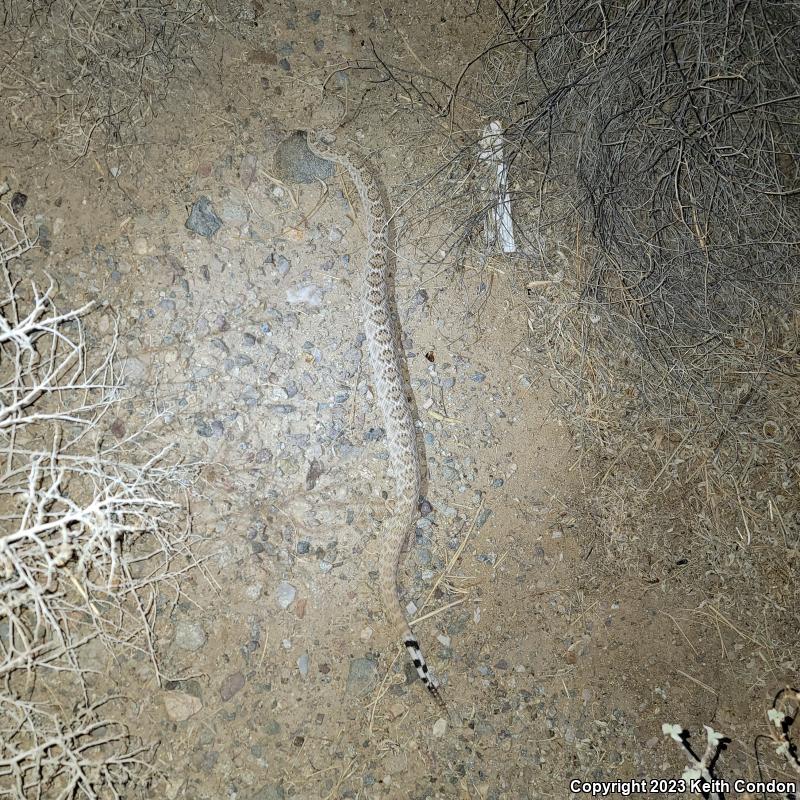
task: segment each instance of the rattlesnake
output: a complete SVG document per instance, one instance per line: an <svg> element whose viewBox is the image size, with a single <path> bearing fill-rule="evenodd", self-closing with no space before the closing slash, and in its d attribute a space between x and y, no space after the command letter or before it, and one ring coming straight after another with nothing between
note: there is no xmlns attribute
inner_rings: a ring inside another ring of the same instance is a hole
<svg viewBox="0 0 800 800"><path fill-rule="evenodd" d="M365 218L367 238L363 295L364 328L379 406L383 417L396 492L393 511L387 523L379 560L379 586L392 635L402 642L422 681L432 696L440 705L444 705L438 690L438 682L429 670L416 637L412 633L401 606L397 589L397 571L402 548L417 521L420 486L420 463L410 403L406 395L402 370L402 354L398 346L396 311L392 306L393 296L389 286L390 258L388 235L389 214L382 187L368 161L359 154L337 149L332 133L307 131L306 136L309 148L315 155L343 166L355 185Z"/></svg>

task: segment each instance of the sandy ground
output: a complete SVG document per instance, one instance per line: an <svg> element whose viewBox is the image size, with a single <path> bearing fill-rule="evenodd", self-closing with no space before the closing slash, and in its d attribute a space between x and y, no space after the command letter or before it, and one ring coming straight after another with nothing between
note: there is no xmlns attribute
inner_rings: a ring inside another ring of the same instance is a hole
<svg viewBox="0 0 800 800"><path fill-rule="evenodd" d="M761 725L764 699L785 668L730 630L692 615L703 594L677 585L607 578L590 515L592 487L578 469L565 426L553 412L547 360L528 323L522 289L528 269L524 260L462 270L431 263L414 227L413 204L399 210L397 297L426 463L424 516L404 559L400 583L406 604L427 617L417 628L448 705L449 719L430 702L394 643L385 638L375 570L393 487L358 318L363 225L351 185L338 174L292 183L285 175L304 158L285 143L322 108L319 86L346 59L371 57L372 47L408 67L433 64L451 82L492 24L487 13L415 2L395 10L370 4L313 5L305 2L275 6L246 40L235 30L216 39L196 76L146 131L132 160L89 157L68 170L42 154L2 148L8 181L29 195L27 211L49 232L38 261L59 279L60 302L78 306L86 296L101 298L100 330L119 318L125 379L133 400L118 412L125 426L161 412L160 436L178 442L183 458L204 464L191 504L204 564L184 581L177 603L165 597L156 626L156 648L165 680L160 686L146 658L99 658L103 674L95 689L130 697L125 712L137 737L159 743L154 782L129 796L180 798L570 798L570 779L679 778L686 762L678 747L661 734L661 722L714 726L734 738L726 763L747 775L756 772L750 741ZM393 200L408 197L410 180L435 164L436 142L415 139L415 110L389 86L368 85L357 70L330 80L365 105L345 134L373 155ZM204 196L224 224L211 238L186 230L189 210Z"/></svg>

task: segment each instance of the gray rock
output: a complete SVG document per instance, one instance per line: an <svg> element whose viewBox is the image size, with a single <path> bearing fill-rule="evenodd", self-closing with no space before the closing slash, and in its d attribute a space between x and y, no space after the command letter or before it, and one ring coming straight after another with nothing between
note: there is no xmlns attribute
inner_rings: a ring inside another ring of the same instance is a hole
<svg viewBox="0 0 800 800"><path fill-rule="evenodd" d="M175 645L180 648L192 652L199 650L206 642L206 634L200 624L186 621L182 621L177 624L174 640Z"/></svg>
<svg viewBox="0 0 800 800"><path fill-rule="evenodd" d="M240 182L243 189L247 190L255 178L257 166L257 157L253 154L246 154L240 163L239 174Z"/></svg>
<svg viewBox="0 0 800 800"><path fill-rule="evenodd" d="M222 225L222 221L213 210L210 199L202 195L194 204L185 225L186 228L198 234L209 238L215 234Z"/></svg>
<svg viewBox="0 0 800 800"><path fill-rule="evenodd" d="M227 702L244 687L245 683L244 675L240 672L236 672L227 676L224 680L220 688L220 695L223 701Z"/></svg>
<svg viewBox="0 0 800 800"><path fill-rule="evenodd" d="M474 527L478 530L482 528L488 520L492 513L493 513L491 509L484 508L478 516Z"/></svg>
<svg viewBox="0 0 800 800"><path fill-rule="evenodd" d="M442 475L445 480L450 481L456 480L458 477L458 472L454 469L447 465L443 465L441 469Z"/></svg>
<svg viewBox="0 0 800 800"><path fill-rule="evenodd" d="M215 438L221 438L224 434L224 425L221 420L213 420L210 425L211 436Z"/></svg>
<svg viewBox="0 0 800 800"><path fill-rule="evenodd" d="M297 663L298 669L300 673L303 677L307 677L309 670L309 658L308 654L304 653L297 659Z"/></svg>
<svg viewBox="0 0 800 800"><path fill-rule="evenodd" d="M367 430L364 435L364 441L378 441L385 437L385 430L380 427L374 427Z"/></svg>
<svg viewBox="0 0 800 800"><path fill-rule="evenodd" d="M142 381L147 377L148 371L148 367L142 360L135 357L130 357L125 360L122 369L122 378L124 382L137 381Z"/></svg>
<svg viewBox="0 0 800 800"><path fill-rule="evenodd" d="M318 478L323 474L323 467L322 463L315 459L310 462L308 471L306 475L305 484L306 490L309 491L315 488Z"/></svg>
<svg viewBox="0 0 800 800"><path fill-rule="evenodd" d="M357 658L350 661L346 690L350 694L359 696L365 694L373 688L378 678L378 672L376 662L369 658Z"/></svg>
<svg viewBox="0 0 800 800"><path fill-rule="evenodd" d="M276 592L277 601L279 606L284 609L288 608L295 600L297 593L297 589L290 583L286 581L281 581L278 585Z"/></svg>
<svg viewBox="0 0 800 800"><path fill-rule="evenodd" d="M274 158L274 168L278 178L288 183L312 183L320 179L324 180L334 175L334 166L331 162L321 159L311 152L307 146L305 132L297 131L280 143L276 150Z"/></svg>
<svg viewBox="0 0 800 800"><path fill-rule="evenodd" d="M235 225L240 225L246 223L249 215L247 209L240 205L233 202L229 199L223 200L220 216L223 221Z"/></svg>
<svg viewBox="0 0 800 800"><path fill-rule="evenodd" d="M284 800L285 796L285 792L282 786L279 784L270 783L263 786L250 796L250 800Z"/></svg>

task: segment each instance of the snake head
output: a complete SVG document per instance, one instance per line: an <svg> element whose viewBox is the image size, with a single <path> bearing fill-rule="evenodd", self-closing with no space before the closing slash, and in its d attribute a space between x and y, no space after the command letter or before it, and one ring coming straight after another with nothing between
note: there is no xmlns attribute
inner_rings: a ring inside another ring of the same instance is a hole
<svg viewBox="0 0 800 800"><path fill-rule="evenodd" d="M332 131L323 129L317 130L306 130L306 136L307 142L312 149L322 151L326 151L334 149L336 140L336 136Z"/></svg>

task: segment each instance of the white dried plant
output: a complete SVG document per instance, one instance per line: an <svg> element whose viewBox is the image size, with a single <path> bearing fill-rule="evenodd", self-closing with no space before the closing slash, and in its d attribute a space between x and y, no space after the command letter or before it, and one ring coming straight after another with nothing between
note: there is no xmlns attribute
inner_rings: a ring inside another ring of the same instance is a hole
<svg viewBox="0 0 800 800"><path fill-rule="evenodd" d="M60 799L112 797L117 800L123 796L116 789L141 780L150 773L151 749L143 746L130 746L128 732L119 722L103 714L104 702L82 705L66 720L39 704L24 701L18 698L0 695L0 754L0 796L18 798L43 797Z"/></svg>
<svg viewBox="0 0 800 800"><path fill-rule="evenodd" d="M682 779L688 783L698 780L709 786L714 786L716 779L712 773L714 763L724 742L727 741L725 736L704 724L706 735L706 746L702 756L698 756L688 743L689 734L680 725L664 723L661 731L682 746L690 762L682 774ZM720 793L712 789L708 794L709 800L722 800Z"/></svg>
<svg viewBox="0 0 800 800"><path fill-rule="evenodd" d="M148 654L160 679L152 644L156 589L193 565L177 497L193 476L169 456L170 447L154 446L146 430L127 435L122 424L108 424L122 396L114 371L115 331L108 346L89 342L84 317L92 311L92 303L64 313L55 308L53 281L42 292L33 280L15 280L11 263L33 247L24 225L8 204L0 204L0 309L0 687L0 797L114 797L137 763L139 749L131 746L123 727L101 717L84 680L87 669L80 656L81 646L98 637L110 648L130 647ZM40 700L49 693L42 689L61 679L75 696L70 719ZM44 775L52 789L38 794Z"/></svg>

